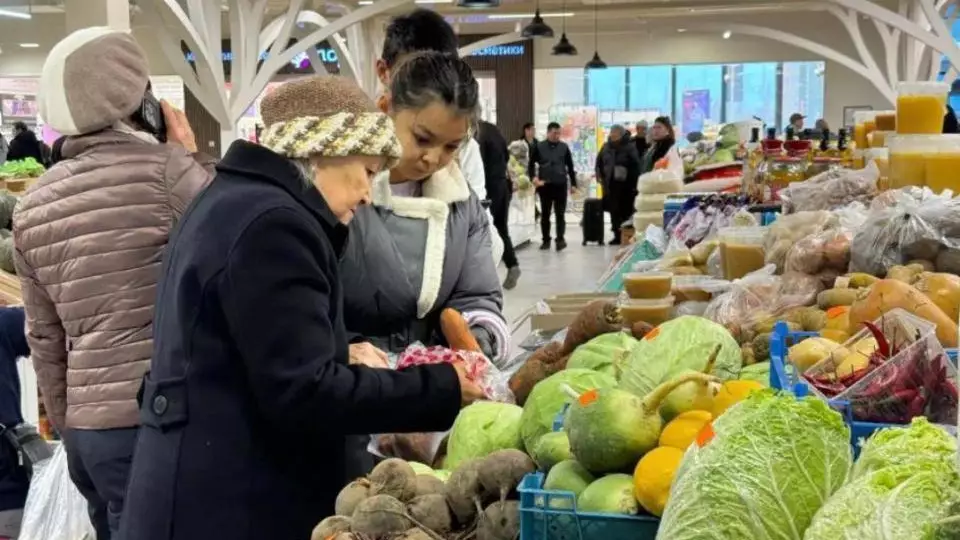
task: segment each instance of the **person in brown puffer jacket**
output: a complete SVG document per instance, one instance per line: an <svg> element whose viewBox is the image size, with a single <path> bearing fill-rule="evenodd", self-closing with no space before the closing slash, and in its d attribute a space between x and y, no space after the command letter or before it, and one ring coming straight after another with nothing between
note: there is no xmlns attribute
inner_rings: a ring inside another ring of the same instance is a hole
<svg viewBox="0 0 960 540"><path fill-rule="evenodd" d="M104 28L87 28L71 34L53 48L43 67L39 104L43 118L53 129L67 136L61 147L62 161L45 173L22 198L13 218L16 269L21 281L27 321L27 337L47 413L64 440L73 481L90 504L91 517L99 540L109 539L118 527L139 421L137 394L152 355L153 313L162 255L174 224L197 193L210 182L214 161L198 154L196 142L184 114L163 103L167 144L161 144L152 129L136 119L149 85L147 61L142 50L129 34Z"/></svg>

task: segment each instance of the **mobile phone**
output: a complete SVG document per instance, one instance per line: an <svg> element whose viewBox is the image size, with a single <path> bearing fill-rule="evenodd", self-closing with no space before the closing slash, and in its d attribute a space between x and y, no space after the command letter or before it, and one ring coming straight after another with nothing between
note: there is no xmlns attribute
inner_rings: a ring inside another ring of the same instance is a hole
<svg viewBox="0 0 960 540"><path fill-rule="evenodd" d="M133 113L133 120L138 123L140 127L148 132L156 138L162 143L166 143L166 129L165 120L162 108L159 101L149 90L144 95L144 96L139 108Z"/></svg>

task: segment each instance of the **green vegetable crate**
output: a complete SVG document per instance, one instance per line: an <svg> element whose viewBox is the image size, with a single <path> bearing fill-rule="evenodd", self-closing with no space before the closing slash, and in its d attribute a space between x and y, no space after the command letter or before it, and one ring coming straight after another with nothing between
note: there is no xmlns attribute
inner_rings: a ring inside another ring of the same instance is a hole
<svg viewBox="0 0 960 540"><path fill-rule="evenodd" d="M816 337L818 333L804 332L791 332L785 322L780 322L775 325L774 331L771 336L770 349L770 387L777 390L783 390L799 397L803 397L814 394L809 386L796 372L791 363L787 360L787 351L792 345L809 337ZM859 443L880 429L899 426L893 424L857 421L853 419L849 406L844 402L829 400L830 405L840 410L851 429L851 442L855 453L859 453ZM955 374L957 363L957 349L949 349L945 351L952 365L948 366L948 370L951 374ZM947 430L955 430L955 425L946 425Z"/></svg>
<svg viewBox="0 0 960 540"><path fill-rule="evenodd" d="M602 513L579 512L576 507L576 497L572 492L550 491L542 489L545 476L538 472L525 476L518 489L520 496L521 530L520 540L655 540L660 520L652 516L632 516Z"/></svg>

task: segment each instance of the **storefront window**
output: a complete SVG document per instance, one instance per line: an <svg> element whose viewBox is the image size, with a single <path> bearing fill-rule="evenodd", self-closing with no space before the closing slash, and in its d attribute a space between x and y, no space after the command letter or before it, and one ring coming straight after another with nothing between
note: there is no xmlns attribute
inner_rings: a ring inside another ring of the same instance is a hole
<svg viewBox="0 0 960 540"><path fill-rule="evenodd" d="M628 105L630 111L639 111L648 112L654 117L666 115L672 115L672 66L667 65L663 66L645 66L629 67L628 72Z"/></svg>
<svg viewBox="0 0 960 540"><path fill-rule="evenodd" d="M772 126L777 121L776 101L777 63L749 63L728 65L724 74L726 107L726 122L749 120L755 117Z"/></svg>
<svg viewBox="0 0 960 540"><path fill-rule="evenodd" d="M824 112L824 92L823 75L825 66L823 62L788 62L782 64L782 102L779 129L789 124L789 116L795 113L800 113L808 117L807 124L812 127L817 119L823 118ZM832 130L836 131L840 126L831 126Z"/></svg>
<svg viewBox="0 0 960 540"><path fill-rule="evenodd" d="M596 106L600 110L620 111L626 109L626 67L610 67L602 70L590 70L586 71L587 91L587 104Z"/></svg>
<svg viewBox="0 0 960 540"><path fill-rule="evenodd" d="M674 127L679 140L684 141L687 134L695 132L703 132L722 122L721 99L723 84L723 67L719 65L686 65L676 67L676 78Z"/></svg>

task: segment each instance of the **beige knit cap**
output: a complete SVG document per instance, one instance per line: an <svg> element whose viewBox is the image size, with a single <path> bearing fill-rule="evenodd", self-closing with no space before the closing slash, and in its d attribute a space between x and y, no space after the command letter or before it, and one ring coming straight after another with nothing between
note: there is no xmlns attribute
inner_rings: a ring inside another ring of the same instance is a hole
<svg viewBox="0 0 960 540"><path fill-rule="evenodd" d="M144 51L129 33L105 27L92 27L79 30L69 35L53 47L43 66L38 100L41 116L45 122L62 135L76 135L92 133L111 126L118 121L128 118L139 108L147 88L149 70Z"/></svg>
<svg viewBox="0 0 960 540"><path fill-rule="evenodd" d="M277 153L293 158L305 158L315 155L332 157L341 156L374 156L387 158L387 166L392 167L401 158L401 149L391 118L376 109L374 103L356 84L347 78L327 75L300 79L283 84L263 99L260 107L265 129L261 136L261 144Z"/></svg>

